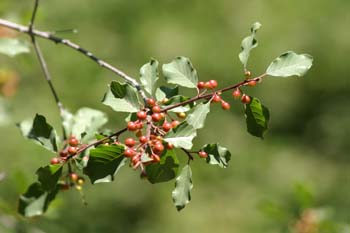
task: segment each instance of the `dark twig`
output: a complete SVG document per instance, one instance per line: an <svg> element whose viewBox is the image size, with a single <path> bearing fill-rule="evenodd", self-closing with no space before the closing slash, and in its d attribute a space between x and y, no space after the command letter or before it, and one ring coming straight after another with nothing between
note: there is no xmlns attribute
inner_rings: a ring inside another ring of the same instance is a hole
<svg viewBox="0 0 350 233"><path fill-rule="evenodd" d="M36 40L35 36L34 32L33 34L35 20L39 4L39 0L35 0L34 8L33 11L29 27L28 28L28 33L30 37L36 54L38 59L45 78L50 88L52 94L59 109L61 117L62 117L64 110L63 106L53 85L50 73L49 72L47 64L42 53L39 45ZM64 139L68 138L67 137L66 133L63 126L62 125Z"/></svg>
<svg viewBox="0 0 350 233"><path fill-rule="evenodd" d="M133 78L129 76L117 68L113 66L105 61L97 57L92 53L67 39L60 38L56 36L51 33L37 30L34 29L30 30L30 27L23 26L0 18L0 25L20 32L39 37L50 40L58 44L62 44L71 48L83 54L98 64L102 67L114 73L122 78L136 89L140 94L146 103L147 98L144 92L141 88L141 85Z"/></svg>
<svg viewBox="0 0 350 233"><path fill-rule="evenodd" d="M162 109L162 112L166 112L172 109L176 108L180 106L183 106L201 99L209 99L216 93L221 93L238 88L239 88L248 84L248 82L253 81L259 81L264 77L268 75L264 73L264 74L261 75L251 79L247 79L236 84L220 89L216 90L211 93L210 93L203 95L197 95L194 97L187 100L170 106Z"/></svg>

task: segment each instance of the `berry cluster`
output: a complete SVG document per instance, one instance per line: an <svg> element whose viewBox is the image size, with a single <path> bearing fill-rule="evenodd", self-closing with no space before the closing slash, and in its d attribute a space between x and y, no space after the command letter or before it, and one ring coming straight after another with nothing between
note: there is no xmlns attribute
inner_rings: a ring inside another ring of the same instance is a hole
<svg viewBox="0 0 350 233"><path fill-rule="evenodd" d="M203 94L208 90L212 90L213 92L210 99L209 100L213 103L221 103L221 107L225 110L229 110L230 108L230 104L221 98L222 91L215 91L214 89L218 86L218 82L215 80L210 80L205 82L203 81L198 82L197 86L198 90L205 90L201 93ZM240 99L243 104L249 104L251 100L251 98L247 95L242 93L239 87L232 92L233 99ZM244 85L251 87L252 87L256 86L257 82L256 80L248 80ZM250 77L250 72L246 71L245 75Z"/></svg>
<svg viewBox="0 0 350 233"><path fill-rule="evenodd" d="M67 141L66 146L59 152L59 156L55 157L52 158L50 162L52 165L57 164L59 164L65 162L68 158L77 154L79 149L79 147L81 144L79 140L74 136L71 136Z"/></svg>

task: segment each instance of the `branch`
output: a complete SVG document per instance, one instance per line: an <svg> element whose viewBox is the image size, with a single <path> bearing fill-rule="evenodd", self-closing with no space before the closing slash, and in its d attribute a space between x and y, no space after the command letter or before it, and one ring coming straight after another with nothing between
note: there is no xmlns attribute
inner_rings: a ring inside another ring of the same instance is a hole
<svg viewBox="0 0 350 233"><path fill-rule="evenodd" d="M47 64L42 53L39 45L36 40L35 36L33 32L35 19L37 11L39 4L39 0L35 0L34 8L33 11L30 23L28 29L28 33L30 37L36 54L38 59L45 78L50 88L52 94L58 107L60 112L60 116L62 117L64 110L63 104L62 104L54 87L52 81L51 76L49 72ZM64 140L67 136L65 131L63 125L62 126Z"/></svg>
<svg viewBox="0 0 350 233"><path fill-rule="evenodd" d="M166 112L172 109L176 108L180 106L183 106L196 101L198 100L211 98L215 93L222 93L231 90L239 88L246 85L251 81L255 81L257 82L268 75L265 73L261 75L254 78L248 79L247 79L238 83L221 89L216 90L210 93L203 95L198 95L185 101L170 106L161 110L161 112Z"/></svg>
<svg viewBox="0 0 350 233"><path fill-rule="evenodd" d="M83 54L95 62L102 67L114 73L122 78L131 85L136 88L142 97L145 103L147 98L139 83L133 78L129 76L117 68L113 66L105 61L97 57L92 53L67 39L60 38L56 36L51 33L37 30L33 29L31 31L30 27L25 26L18 24L2 19L0 19L0 26L6 27L17 31L25 34L32 35L46 39L51 41L57 44L62 44L75 50Z"/></svg>

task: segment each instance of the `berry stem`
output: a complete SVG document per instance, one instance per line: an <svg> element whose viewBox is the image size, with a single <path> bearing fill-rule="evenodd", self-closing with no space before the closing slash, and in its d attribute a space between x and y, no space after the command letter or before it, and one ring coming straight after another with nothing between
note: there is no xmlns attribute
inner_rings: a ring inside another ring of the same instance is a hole
<svg viewBox="0 0 350 233"><path fill-rule="evenodd" d="M178 103L162 109L162 112L166 112L172 109L176 108L180 106L186 105L190 103L194 102L198 100L212 98L212 97L215 93L220 92L222 93L233 89L239 88L246 85L251 81L255 81L257 82L266 76L268 75L265 73L261 75L254 78L244 80L236 84L220 89L219 89L207 94L203 94L198 96L196 96L180 103Z"/></svg>

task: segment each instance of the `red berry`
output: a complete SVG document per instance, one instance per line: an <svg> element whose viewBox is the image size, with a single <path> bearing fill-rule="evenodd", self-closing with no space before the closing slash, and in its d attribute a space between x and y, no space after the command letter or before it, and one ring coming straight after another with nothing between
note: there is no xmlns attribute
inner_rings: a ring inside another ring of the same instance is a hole
<svg viewBox="0 0 350 233"><path fill-rule="evenodd" d="M202 151L198 152L198 153L201 158L207 158L208 156L208 155L205 151Z"/></svg>
<svg viewBox="0 0 350 233"><path fill-rule="evenodd" d="M76 173L72 173L71 172L70 177L72 181L77 181L79 177Z"/></svg>
<svg viewBox="0 0 350 233"><path fill-rule="evenodd" d="M251 87L252 87L256 86L257 82L254 80L252 80L248 82L247 85Z"/></svg>
<svg viewBox="0 0 350 233"><path fill-rule="evenodd" d="M129 147L133 147L136 143L136 141L132 138L129 138L125 139L125 145Z"/></svg>
<svg viewBox="0 0 350 233"><path fill-rule="evenodd" d="M241 102L245 104L247 104L251 102L251 98L247 95L243 94L243 96L241 98Z"/></svg>
<svg viewBox="0 0 350 233"><path fill-rule="evenodd" d="M205 83L205 88L207 89L211 89L212 87L210 82L208 81L206 82Z"/></svg>
<svg viewBox="0 0 350 233"><path fill-rule="evenodd" d="M149 98L148 100L147 98L147 104L152 107L153 106L157 103L156 102L154 99Z"/></svg>
<svg viewBox="0 0 350 233"><path fill-rule="evenodd" d="M63 157L64 158L68 156L68 152L65 150L66 151L62 151L59 153L60 157Z"/></svg>
<svg viewBox="0 0 350 233"><path fill-rule="evenodd" d="M55 164L59 164L60 162L59 158L55 157L50 160L50 164L55 165Z"/></svg>
<svg viewBox="0 0 350 233"><path fill-rule="evenodd" d="M124 151L124 155L127 157L129 157L129 158L134 156L136 152L135 151L134 149L128 148Z"/></svg>
<svg viewBox="0 0 350 233"><path fill-rule="evenodd" d="M224 110L229 110L230 108L230 104L224 101L222 101L221 105Z"/></svg>
<svg viewBox="0 0 350 233"><path fill-rule="evenodd" d="M160 157L156 154L152 154L152 156L151 156L154 162L160 162Z"/></svg>
<svg viewBox="0 0 350 233"><path fill-rule="evenodd" d="M146 136L143 136L139 137L139 139L140 143L144 144L148 142L146 141L148 141Z"/></svg>
<svg viewBox="0 0 350 233"><path fill-rule="evenodd" d="M143 127L143 123L141 122L137 123L136 124L136 128L138 129L142 129Z"/></svg>
<svg viewBox="0 0 350 233"><path fill-rule="evenodd" d="M76 154L77 152L77 147L70 146L69 148L68 146L68 153L72 155Z"/></svg>
<svg viewBox="0 0 350 233"><path fill-rule="evenodd" d="M170 150L172 150L174 147L174 145L170 143L167 144L167 149Z"/></svg>
<svg viewBox="0 0 350 233"><path fill-rule="evenodd" d="M197 85L198 89L203 89L205 87L205 83L202 81L198 82Z"/></svg>
<svg viewBox="0 0 350 233"><path fill-rule="evenodd" d="M153 113L152 116L152 120L156 122L159 122L162 118L162 116L158 113Z"/></svg>
<svg viewBox="0 0 350 233"><path fill-rule="evenodd" d="M162 143L156 143L153 148L153 150L157 153L162 152L164 149L164 147Z"/></svg>
<svg viewBox="0 0 350 233"><path fill-rule="evenodd" d="M152 112L155 113L160 113L161 112L161 108L157 105L156 105L152 107Z"/></svg>
<svg viewBox="0 0 350 233"><path fill-rule="evenodd" d="M137 112L137 118L141 121L146 119L147 117L147 113L144 111L141 111Z"/></svg>
<svg viewBox="0 0 350 233"><path fill-rule="evenodd" d="M136 164L140 161L140 157L138 156L134 156L132 159L132 163L135 165Z"/></svg>
<svg viewBox="0 0 350 233"><path fill-rule="evenodd" d="M241 91L239 89L235 89L237 90L233 91L232 96L236 99L240 98L241 96Z"/></svg>
<svg viewBox="0 0 350 233"><path fill-rule="evenodd" d="M128 123L127 127L129 131L133 131L137 130L137 124L131 121L129 122Z"/></svg>
<svg viewBox="0 0 350 233"><path fill-rule="evenodd" d="M76 147L75 146L79 145L79 140L73 136L71 137L70 137L68 142L70 146Z"/></svg>
<svg viewBox="0 0 350 233"><path fill-rule="evenodd" d="M180 123L179 121L175 120L171 122L171 124L172 128L176 128Z"/></svg>
<svg viewBox="0 0 350 233"><path fill-rule="evenodd" d="M168 122L165 121L162 126L162 129L166 132L170 131L172 127L172 124Z"/></svg>
<svg viewBox="0 0 350 233"><path fill-rule="evenodd" d="M219 102L222 100L220 95L216 94L214 94L212 98L212 100L214 103Z"/></svg>
<svg viewBox="0 0 350 233"><path fill-rule="evenodd" d="M218 85L217 81L215 80L210 80L209 82L212 89L216 88Z"/></svg>

